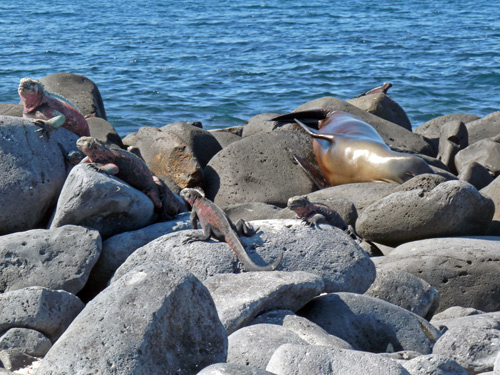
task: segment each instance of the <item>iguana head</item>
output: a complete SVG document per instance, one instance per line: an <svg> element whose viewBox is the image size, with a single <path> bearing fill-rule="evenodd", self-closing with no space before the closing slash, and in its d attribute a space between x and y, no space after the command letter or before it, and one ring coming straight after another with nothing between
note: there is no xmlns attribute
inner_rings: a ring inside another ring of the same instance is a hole
<svg viewBox="0 0 500 375"><path fill-rule="evenodd" d="M91 137L84 136L79 138L76 143L77 148L90 158L91 160L97 156L99 156L108 150L104 144L95 138Z"/></svg>
<svg viewBox="0 0 500 375"><path fill-rule="evenodd" d="M181 190L180 195L182 199L183 199L192 206L196 200L205 196L204 191L200 188L185 188Z"/></svg>
<svg viewBox="0 0 500 375"><path fill-rule="evenodd" d="M293 210L307 206L311 203L310 202L307 196L296 196L294 197L289 198L287 203L287 207L292 210Z"/></svg>
<svg viewBox="0 0 500 375"><path fill-rule="evenodd" d="M18 90L20 97L24 107L24 111L27 113L32 111L42 104L45 95L44 86L39 81L28 78L23 78L20 82Z"/></svg>

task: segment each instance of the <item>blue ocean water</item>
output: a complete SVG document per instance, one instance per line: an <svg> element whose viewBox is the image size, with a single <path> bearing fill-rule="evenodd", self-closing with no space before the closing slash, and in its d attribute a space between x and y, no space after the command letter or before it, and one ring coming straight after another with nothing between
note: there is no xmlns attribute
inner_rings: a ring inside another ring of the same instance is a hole
<svg viewBox="0 0 500 375"><path fill-rule="evenodd" d="M262 112L287 112L307 101L327 95L348 99L386 82L394 83L389 93L406 111L414 127L438 115L461 112L483 116L500 109L500 21L497 3L485 0L439 1L420 0L392 1L274 0L216 0L194 1L103 0L98 2L55 0L24 0L21 6L18 0L3 0L0 4L0 103L18 103L17 87L20 79L26 77L39 79L51 73L70 72L85 75L97 84L103 98L109 120L123 136L143 126L162 126L173 121L201 121L206 129L242 125L249 118Z"/></svg>

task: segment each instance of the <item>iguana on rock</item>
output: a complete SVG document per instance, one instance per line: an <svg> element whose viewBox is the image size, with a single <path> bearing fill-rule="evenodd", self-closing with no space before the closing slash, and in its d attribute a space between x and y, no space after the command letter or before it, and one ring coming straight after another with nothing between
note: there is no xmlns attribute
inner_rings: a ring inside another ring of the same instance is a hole
<svg viewBox="0 0 500 375"><path fill-rule="evenodd" d="M339 228L345 231L349 228L341 216L327 205L320 203L311 203L307 196L296 196L288 199L287 206L290 210L295 212L297 219L301 219L304 223L312 227L318 226L321 223L325 223Z"/></svg>
<svg viewBox="0 0 500 375"><path fill-rule="evenodd" d="M244 266L246 271L271 271L276 269L282 260L282 256L272 264L265 266L259 266L254 263L247 253L240 240L235 226L220 207L205 197L202 189L192 188L184 188L180 193L181 197L192 207L190 219L192 228L198 229L197 220L203 229L203 233L192 235L183 242L188 243L198 241L207 241L212 237L220 241L226 242Z"/></svg>
<svg viewBox="0 0 500 375"><path fill-rule="evenodd" d="M62 126L63 127L75 133L79 136L90 136L89 128L84 116L76 109L76 107L67 100L55 94L46 91L42 83L39 81L28 78L21 79L18 91L24 108L22 117L36 119L35 124L42 127L36 132L42 132L42 136L49 138L51 132Z"/></svg>
<svg viewBox="0 0 500 375"><path fill-rule="evenodd" d="M85 163L96 163L95 166L98 170L109 174L114 175L133 187L143 192L150 198L154 205L156 211L160 213L160 217L162 220L170 218L180 212L185 211L170 190L158 177L153 174L142 159L131 153L118 148L108 148L103 142L91 137L80 137L77 142L77 148L87 156L80 162Z"/></svg>

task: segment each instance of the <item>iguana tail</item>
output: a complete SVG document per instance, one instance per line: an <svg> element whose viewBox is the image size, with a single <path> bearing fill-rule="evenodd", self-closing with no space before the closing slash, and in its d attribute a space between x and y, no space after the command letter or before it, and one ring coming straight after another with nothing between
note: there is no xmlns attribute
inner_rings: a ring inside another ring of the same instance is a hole
<svg viewBox="0 0 500 375"><path fill-rule="evenodd" d="M274 263L264 266L260 266L254 263L254 262L250 257L243 246L240 241L238 237L231 235L225 237L225 241L230 247L244 266L246 271L272 271L276 269L279 265L283 257L283 253Z"/></svg>

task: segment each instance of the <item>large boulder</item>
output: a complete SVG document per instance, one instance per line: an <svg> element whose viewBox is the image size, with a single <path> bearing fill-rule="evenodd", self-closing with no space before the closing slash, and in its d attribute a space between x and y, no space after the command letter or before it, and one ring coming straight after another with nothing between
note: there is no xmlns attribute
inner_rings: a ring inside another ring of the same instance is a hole
<svg viewBox="0 0 500 375"><path fill-rule="evenodd" d="M396 192L385 197L366 207L358 217L356 224L356 231L365 239L392 246L403 243L431 237L440 237L466 235L479 235L485 233L493 217L494 211L493 201L479 193L473 186L463 181L456 180L443 182L430 191L419 189Z"/></svg>
<svg viewBox="0 0 500 375"><path fill-rule="evenodd" d="M404 270L426 281L440 293L440 305L438 311L442 311L453 306L471 307L485 311L500 311L500 254L498 250L500 242L500 237L472 238L458 237L456 238L428 239L407 243L399 246L386 256L373 259L379 269L395 269Z"/></svg>
<svg viewBox="0 0 500 375"><path fill-rule="evenodd" d="M490 172L492 176L498 176L500 173L500 144L488 138L477 141L456 154L455 159L456 168L459 173L463 172L469 164L475 162L485 167Z"/></svg>
<svg viewBox="0 0 500 375"><path fill-rule="evenodd" d="M102 98L97 86L93 81L86 77L81 75L70 73L55 73L46 76L41 79L41 83L44 85L46 90L59 95L70 101L84 116L95 116L106 120L106 114Z"/></svg>
<svg viewBox="0 0 500 375"><path fill-rule="evenodd" d="M44 374L88 374L92 373L105 374L159 374L164 373L195 374L201 369L211 364L224 361L227 354L227 339L225 331L220 322L214 305L209 293L199 280L185 270L162 263L144 265L128 273L107 288L88 304L47 354L37 372Z"/></svg>
<svg viewBox="0 0 500 375"><path fill-rule="evenodd" d="M294 123L288 123L284 124L280 121L273 121L271 120L281 114L275 113L262 113L251 118L247 121L243 128L242 137L248 137L252 135L257 134L261 132L282 131L301 131L299 126Z"/></svg>
<svg viewBox="0 0 500 375"><path fill-rule="evenodd" d="M322 277L301 271L291 272L274 271L276 272L254 272L238 274L221 274L212 276L205 280L204 284L210 292L216 306L219 317L226 330L230 334L249 323L255 316L264 311L275 309L288 309L292 311L297 310L323 291L324 285Z"/></svg>
<svg viewBox="0 0 500 375"><path fill-rule="evenodd" d="M40 139L40 133L35 132L39 127L33 124L33 120L0 115L0 235L32 229L40 226L42 221L48 216L56 201L68 173L68 167L65 157L71 151L76 151L76 145L77 135L66 129L60 129L52 133L50 138L44 137Z"/></svg>
<svg viewBox="0 0 500 375"><path fill-rule="evenodd" d="M153 218L154 210L153 203L149 197L116 177L97 171L89 164L79 164L73 168L67 178L60 195L54 215L51 221L50 227L54 228L69 224L87 226L98 230L103 238L106 238L119 233L141 228L149 224Z"/></svg>
<svg viewBox="0 0 500 375"><path fill-rule="evenodd" d="M500 135L500 111L496 111L482 118L466 123L467 128L469 136L469 143L471 144L485 138L494 138Z"/></svg>
<svg viewBox="0 0 500 375"><path fill-rule="evenodd" d="M316 323L329 333L345 340L357 350L376 352L386 352L389 347L396 351L410 350L425 354L431 353L434 342L440 337L440 332L424 319L400 307L376 298L352 293L333 293L317 297L298 312L298 314Z"/></svg>
<svg viewBox="0 0 500 375"><path fill-rule="evenodd" d="M0 237L0 293L32 286L41 286L56 290L64 290L71 293L76 294L83 288L95 263L101 251L101 237L97 231L78 226L69 225L51 230L37 229L24 232L19 232Z"/></svg>
<svg viewBox="0 0 500 375"><path fill-rule="evenodd" d="M363 110L347 102L335 97L322 97L302 105L295 109L294 112L322 108L331 110L347 112L357 117L374 127L386 144L393 149L406 152L423 154L433 156L434 151L430 144L421 136L410 131L392 122L386 120L373 114Z"/></svg>
<svg viewBox="0 0 500 375"><path fill-rule="evenodd" d="M228 363L217 363L219 364L210 365L201 371L196 375L259 375L273 375L273 374L264 370L251 366L243 365Z"/></svg>
<svg viewBox="0 0 500 375"><path fill-rule="evenodd" d="M478 116L469 114L459 113L453 113L455 114L450 114L436 117L422 124L414 129L413 132L417 134L421 135L428 139L437 141L440 137L442 127L447 123L453 121L459 121L465 124L480 119Z"/></svg>
<svg viewBox="0 0 500 375"><path fill-rule="evenodd" d="M250 222L258 232L250 237L240 237L247 252L256 264L261 265L272 263L283 255L283 259L276 270L289 271L306 271L321 276L325 285L325 291L348 291L359 293L366 291L375 278L375 269L372 261L351 237L338 228L327 226L317 229L309 228L297 220L264 220ZM188 231L180 231L159 238L136 250L122 265L116 272L114 280L136 266L148 262L164 261L177 264L189 270L202 281L218 273L241 273L237 258L227 243L212 241L204 242L182 243L192 233Z"/></svg>
<svg viewBox="0 0 500 375"><path fill-rule="evenodd" d="M57 291L41 287L29 287L0 294L0 334L1 334L13 328L28 328L41 332L53 342L57 340L83 308L84 306L80 299L73 294L63 291Z"/></svg>
<svg viewBox="0 0 500 375"><path fill-rule="evenodd" d="M337 374L348 375L377 375L382 374L395 375L410 375L401 365L390 359L375 354L352 350L348 350L325 346L318 346L290 344L284 344L275 351L269 361L266 370L274 374L281 375L308 375L312 374L331 375Z"/></svg>
<svg viewBox="0 0 500 375"><path fill-rule="evenodd" d="M296 132L280 131L281 132L259 133L231 144L218 153L208 164L204 171L207 185L206 196L220 206L251 202L262 202L284 207L291 196L307 194L315 190L315 185L294 159L295 154L312 164L316 163L312 149L312 142L308 135Z"/></svg>

